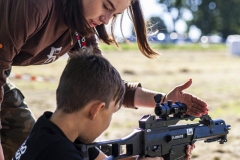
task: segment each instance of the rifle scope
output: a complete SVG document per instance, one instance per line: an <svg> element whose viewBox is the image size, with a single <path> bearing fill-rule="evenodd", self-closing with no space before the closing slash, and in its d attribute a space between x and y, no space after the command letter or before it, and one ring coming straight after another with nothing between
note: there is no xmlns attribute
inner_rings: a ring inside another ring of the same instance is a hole
<svg viewBox="0 0 240 160"><path fill-rule="evenodd" d="M178 102L172 103L172 101L168 101L166 104L166 102L161 104L159 103L156 104L155 110L155 114L160 117L165 116L167 116L172 114L176 115L174 114L182 114L187 112L187 107L184 103Z"/></svg>

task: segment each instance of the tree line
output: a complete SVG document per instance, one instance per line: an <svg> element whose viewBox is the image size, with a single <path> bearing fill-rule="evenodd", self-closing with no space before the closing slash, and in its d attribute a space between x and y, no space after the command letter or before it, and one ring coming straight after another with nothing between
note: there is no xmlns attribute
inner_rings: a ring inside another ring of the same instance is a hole
<svg viewBox="0 0 240 160"><path fill-rule="evenodd" d="M236 34L240 34L240 17L239 19L240 9L238 8L240 5L240 0L229 0L227 1L219 0L166 0L158 0L158 3L164 6L166 12L174 12L174 17L172 18L174 26L178 20L184 20L187 25L187 31L189 31L190 27L194 25L202 31L202 35L220 35L224 39L226 39L228 35ZM190 12L193 18L190 20L185 20L183 15L186 11ZM154 29L163 28L165 27L163 22L158 22ZM161 15L158 17L152 17L150 20L155 23L161 19Z"/></svg>

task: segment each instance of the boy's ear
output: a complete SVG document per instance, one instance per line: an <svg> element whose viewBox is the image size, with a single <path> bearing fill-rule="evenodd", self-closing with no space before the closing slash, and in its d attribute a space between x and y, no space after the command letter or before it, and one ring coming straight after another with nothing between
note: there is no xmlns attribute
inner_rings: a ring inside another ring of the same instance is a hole
<svg viewBox="0 0 240 160"><path fill-rule="evenodd" d="M105 107L105 103L103 102L97 101L99 102L92 103L90 107L89 114L89 118L92 120L94 120L101 110L102 109Z"/></svg>

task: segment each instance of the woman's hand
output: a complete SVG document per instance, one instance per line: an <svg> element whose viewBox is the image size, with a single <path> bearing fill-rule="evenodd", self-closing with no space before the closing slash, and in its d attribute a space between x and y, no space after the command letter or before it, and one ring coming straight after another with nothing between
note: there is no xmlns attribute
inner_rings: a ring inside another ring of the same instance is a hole
<svg viewBox="0 0 240 160"><path fill-rule="evenodd" d="M187 105L187 110L186 114L193 116L199 117L203 114L207 114L208 113L207 104L203 101L197 97L189 93L183 92L183 90L188 88L192 83L192 78L185 83L181 85L177 86L171 91L166 95L165 102L168 100L172 100L172 102L177 102L179 101Z"/></svg>

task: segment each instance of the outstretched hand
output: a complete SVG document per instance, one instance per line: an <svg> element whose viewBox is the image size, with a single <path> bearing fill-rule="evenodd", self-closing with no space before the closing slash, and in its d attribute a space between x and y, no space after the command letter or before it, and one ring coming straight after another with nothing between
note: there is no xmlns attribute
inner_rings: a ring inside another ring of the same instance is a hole
<svg viewBox="0 0 240 160"><path fill-rule="evenodd" d="M166 95L165 101L170 100L174 101L172 102L177 102L179 101L187 105L187 110L186 114L193 116L199 117L203 114L207 114L208 112L207 105L204 101L193 95L189 93L183 92L183 90L184 90L191 86L192 82L192 79L189 79L187 82L181 85L177 86L171 91Z"/></svg>

